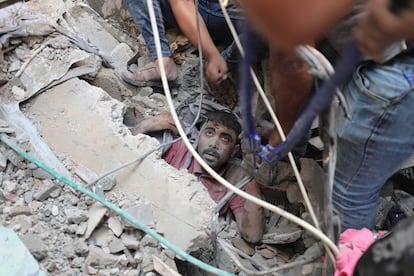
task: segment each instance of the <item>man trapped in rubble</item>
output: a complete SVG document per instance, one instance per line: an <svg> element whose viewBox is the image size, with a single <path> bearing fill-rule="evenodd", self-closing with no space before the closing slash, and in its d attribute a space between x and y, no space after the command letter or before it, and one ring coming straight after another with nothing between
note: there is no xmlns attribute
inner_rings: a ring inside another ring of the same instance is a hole
<svg viewBox="0 0 414 276"><path fill-rule="evenodd" d="M222 110L208 112L205 116L205 120L200 129L197 133L195 145L197 151L205 162L220 175L232 184L237 184L243 182L247 182L244 189L247 193L260 198L260 191L259 186L254 179L248 176L239 165L236 156L240 147L238 138L241 132L241 127L237 118L233 113ZM236 221L241 235L244 240L250 243L256 243L261 240L264 229L264 222L263 209L259 206L245 199L238 195L234 194L224 205L220 211L220 216L230 209L234 215ZM228 192L224 186L206 172L191 154L182 140L174 143L163 155L164 160L177 169L187 169L188 172L194 174L198 179L207 189L212 199L220 204L222 200ZM170 113L161 113L160 115L146 119L133 131L134 134L141 133L147 133L167 129L175 131L175 125Z"/></svg>

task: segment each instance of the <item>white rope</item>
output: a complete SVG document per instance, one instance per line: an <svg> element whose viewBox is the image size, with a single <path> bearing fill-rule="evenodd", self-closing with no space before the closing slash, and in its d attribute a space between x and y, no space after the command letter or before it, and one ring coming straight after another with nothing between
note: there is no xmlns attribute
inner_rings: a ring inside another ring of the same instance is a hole
<svg viewBox="0 0 414 276"><path fill-rule="evenodd" d="M176 112L168 84L161 49L159 34L156 24L156 20L152 2L152 0L147 0L147 4L149 9L149 13L151 21L151 25L153 30L157 55L157 59L159 64L162 82L167 102L178 132L182 138L189 151L191 152L193 156L208 173L228 189L248 200L249 200L260 206L280 215L299 225L313 234L320 239L335 253L339 255L339 251L336 246L327 236L310 224L303 220L278 207L257 198L235 187L235 186L228 182L218 174L206 163L204 161L190 143L190 142L186 136Z"/></svg>

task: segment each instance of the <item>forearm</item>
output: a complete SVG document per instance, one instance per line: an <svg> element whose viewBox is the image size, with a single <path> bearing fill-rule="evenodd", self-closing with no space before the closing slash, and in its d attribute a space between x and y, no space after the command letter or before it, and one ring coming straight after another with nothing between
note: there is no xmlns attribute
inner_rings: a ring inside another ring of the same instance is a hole
<svg viewBox="0 0 414 276"><path fill-rule="evenodd" d="M263 235L264 229L264 221L263 208L249 200L245 201L243 212L236 214L236 219L241 236L248 242L252 243L256 243L260 241ZM254 180L246 186L246 192L260 199L260 191L257 183Z"/></svg>
<svg viewBox="0 0 414 276"><path fill-rule="evenodd" d="M258 31L265 35L271 44L277 47L290 48L300 44L305 44L317 40L333 27L349 10L356 0L308 0L304 1L300 0L243 0L242 4L246 12L246 16L256 27Z"/></svg>
<svg viewBox="0 0 414 276"><path fill-rule="evenodd" d="M181 30L184 34L195 47L198 47L198 31L197 24L195 16L195 6L193 0L169 0L170 4L178 24ZM203 52L204 57L208 60L213 56L220 54L213 41L201 16L197 12L199 20L199 27L201 44L201 48Z"/></svg>

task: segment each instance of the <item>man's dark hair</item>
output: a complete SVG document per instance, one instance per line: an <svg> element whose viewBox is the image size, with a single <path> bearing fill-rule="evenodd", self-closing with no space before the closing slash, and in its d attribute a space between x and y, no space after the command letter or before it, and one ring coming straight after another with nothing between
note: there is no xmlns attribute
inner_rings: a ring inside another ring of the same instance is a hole
<svg viewBox="0 0 414 276"><path fill-rule="evenodd" d="M238 139L241 132L241 126L238 119L236 115L230 112L222 110L218 110L216 111L211 111L206 114L207 120L208 121L214 121L219 123L229 128L234 130L236 134L236 136Z"/></svg>

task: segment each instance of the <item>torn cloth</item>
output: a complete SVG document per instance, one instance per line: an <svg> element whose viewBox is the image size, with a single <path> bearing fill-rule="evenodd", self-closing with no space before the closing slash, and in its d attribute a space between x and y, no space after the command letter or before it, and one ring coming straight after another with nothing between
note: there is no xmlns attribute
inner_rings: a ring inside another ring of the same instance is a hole
<svg viewBox="0 0 414 276"><path fill-rule="evenodd" d="M54 31L53 27L49 25L48 19L42 15L32 13L29 7L23 2L19 2L13 5L12 5L0 10L0 44L4 47L8 47L10 39L14 37L26 37L30 35L37 36L42 36L50 34Z"/></svg>
<svg viewBox="0 0 414 276"><path fill-rule="evenodd" d="M359 259L368 248L376 239L373 232L366 228L358 230L354 229L348 229L341 234L339 240L339 245L340 255L336 259L336 263L337 269L334 275L337 276L352 276L356 265Z"/></svg>

